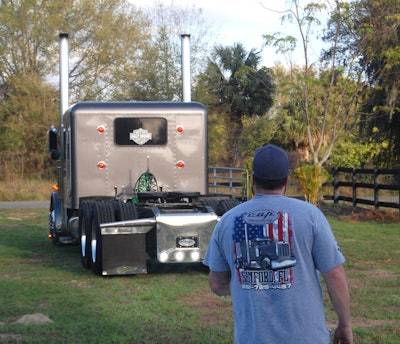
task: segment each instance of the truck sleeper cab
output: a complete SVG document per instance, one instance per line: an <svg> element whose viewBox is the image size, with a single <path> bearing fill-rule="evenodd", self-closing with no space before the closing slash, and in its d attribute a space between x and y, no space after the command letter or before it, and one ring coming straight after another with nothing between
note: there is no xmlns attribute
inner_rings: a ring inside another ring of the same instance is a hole
<svg viewBox="0 0 400 344"><path fill-rule="evenodd" d="M82 102L71 106L62 117L62 126L60 131L54 128L49 131L49 152L58 164L58 189L51 194L49 222L50 234L55 244L79 243L82 264L100 275L147 273L146 262L154 259L161 263L202 262L212 232L218 217L210 202L211 196L207 195L208 180L207 147L207 112L204 106L198 103L162 102ZM223 208L227 210L238 203L230 199L224 200Z"/></svg>

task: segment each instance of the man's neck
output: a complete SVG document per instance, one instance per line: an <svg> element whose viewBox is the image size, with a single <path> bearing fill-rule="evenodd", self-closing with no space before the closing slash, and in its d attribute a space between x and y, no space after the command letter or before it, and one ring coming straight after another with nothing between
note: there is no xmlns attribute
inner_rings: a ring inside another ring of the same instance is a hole
<svg viewBox="0 0 400 344"><path fill-rule="evenodd" d="M258 194L275 195L279 195L283 196L285 193L285 189L287 188L284 188L276 190L271 190L259 189L255 190L255 194L257 195Z"/></svg>

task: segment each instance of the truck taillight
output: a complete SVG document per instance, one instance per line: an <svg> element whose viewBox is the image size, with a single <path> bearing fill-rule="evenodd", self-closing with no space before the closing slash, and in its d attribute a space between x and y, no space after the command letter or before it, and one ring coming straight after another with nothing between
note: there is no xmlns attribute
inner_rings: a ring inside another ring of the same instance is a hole
<svg viewBox="0 0 400 344"><path fill-rule="evenodd" d="M181 262L185 259L185 255L184 251L177 251L174 253L174 257L177 262Z"/></svg>
<svg viewBox="0 0 400 344"><path fill-rule="evenodd" d="M160 262L164 263L168 261L169 259L169 255L167 251L164 251L160 253L158 258Z"/></svg>
<svg viewBox="0 0 400 344"><path fill-rule="evenodd" d="M163 251L158 254L158 258L159 262L163 263L174 262L180 263L181 262L199 262L201 259L201 253L199 249L197 248L189 248L183 249L179 248L175 249L171 248Z"/></svg>
<svg viewBox="0 0 400 344"><path fill-rule="evenodd" d="M196 250L198 251L192 251L190 255L192 261L195 262L199 261L201 257L200 252L201 251Z"/></svg>
<svg viewBox="0 0 400 344"><path fill-rule="evenodd" d="M104 169L106 166L105 162L101 161L100 160L97 164L97 167L100 169Z"/></svg>
<svg viewBox="0 0 400 344"><path fill-rule="evenodd" d="M184 168L184 164L185 165L183 161L179 161L176 163L176 167L179 169L180 169Z"/></svg>
<svg viewBox="0 0 400 344"><path fill-rule="evenodd" d="M105 127L101 125L97 127L97 131L99 134L103 134L105 131Z"/></svg>

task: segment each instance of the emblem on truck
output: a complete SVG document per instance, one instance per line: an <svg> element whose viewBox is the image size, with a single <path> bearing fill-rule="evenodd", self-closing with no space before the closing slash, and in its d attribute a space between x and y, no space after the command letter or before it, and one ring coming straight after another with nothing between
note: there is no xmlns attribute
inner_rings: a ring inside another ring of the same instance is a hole
<svg viewBox="0 0 400 344"><path fill-rule="evenodd" d="M152 133L149 132L149 131L142 128L134 130L129 134L129 139L139 145L143 145L149 141L152 140Z"/></svg>

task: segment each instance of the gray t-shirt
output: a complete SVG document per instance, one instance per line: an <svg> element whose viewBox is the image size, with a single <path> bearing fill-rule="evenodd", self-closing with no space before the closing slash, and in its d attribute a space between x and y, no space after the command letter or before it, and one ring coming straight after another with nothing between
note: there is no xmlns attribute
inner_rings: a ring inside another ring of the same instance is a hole
<svg viewBox="0 0 400 344"><path fill-rule="evenodd" d="M296 344L306 343L313 344L328 344L330 340L330 332L326 327L322 291L319 272L326 272L342 264L344 260L327 220L318 208L310 204L296 199L275 195L256 195L254 198L234 208L223 216L213 232L204 262L213 272L231 271L231 289L235 326L235 344L259 343Z"/></svg>

